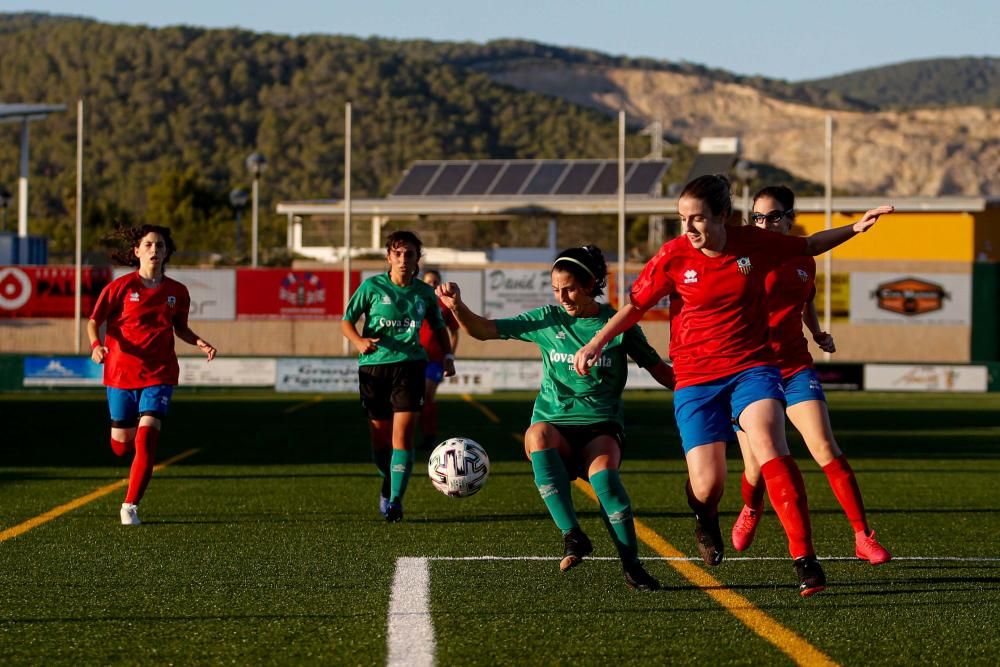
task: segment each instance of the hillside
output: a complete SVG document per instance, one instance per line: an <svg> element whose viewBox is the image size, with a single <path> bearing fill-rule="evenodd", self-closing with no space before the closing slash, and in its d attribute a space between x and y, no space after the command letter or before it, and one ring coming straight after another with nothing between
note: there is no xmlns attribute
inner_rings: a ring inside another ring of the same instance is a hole
<svg viewBox="0 0 1000 667"><path fill-rule="evenodd" d="M255 149L265 154L269 163L260 189L265 228L261 246L283 245L285 221L270 214L276 200L342 196L345 102L353 101L353 188L355 197L385 195L412 160L443 158L607 157L617 152L617 123L604 115L549 96L522 92L493 82L481 73L406 54L401 45L377 40L316 36L293 38L235 30L208 30L185 27L153 29L34 15L0 15L0 101L66 103L70 110L32 125L32 232L52 234L56 250L71 248L76 126L75 99L86 99L86 237L93 240L115 220L156 219L175 226L181 247L232 250L232 212L226 199L231 188L250 186L243 159ZM17 127L2 124L0 131L0 184L16 183L19 148ZM646 141L637 137L630 139L636 152Z"/></svg>
<svg viewBox="0 0 1000 667"><path fill-rule="evenodd" d="M977 106L1000 108L1000 58L955 58L913 61L858 71L835 77L808 81L807 85L834 91L883 109L904 109L922 107Z"/></svg>
<svg viewBox="0 0 1000 667"><path fill-rule="evenodd" d="M648 121L661 118L668 133L676 140L692 145L703 136L741 136L748 160L770 163L811 181L822 182L824 165L824 118L829 110L779 99L748 85L722 82L695 75L650 69L552 63L490 72L494 80L526 90L547 94L609 113L624 107L631 117ZM881 194L901 196L966 195L1000 195L1000 108L968 107L869 112L830 109L835 121L834 158L834 188L859 194Z"/></svg>

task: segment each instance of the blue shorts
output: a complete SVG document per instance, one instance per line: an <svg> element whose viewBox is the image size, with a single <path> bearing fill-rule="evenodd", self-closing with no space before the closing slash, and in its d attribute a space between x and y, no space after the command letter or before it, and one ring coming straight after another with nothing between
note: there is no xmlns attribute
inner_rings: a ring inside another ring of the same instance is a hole
<svg viewBox="0 0 1000 667"><path fill-rule="evenodd" d="M760 366L702 384L685 387L675 391L674 398L675 419L680 433L685 454L695 447L716 442L725 442L733 438L733 427L743 410L752 403L764 399L776 399L784 404L785 399L780 372L775 366Z"/></svg>
<svg viewBox="0 0 1000 667"><path fill-rule="evenodd" d="M444 375L444 368L442 362L434 361L428 361L425 373L425 378L437 384L442 382Z"/></svg>
<svg viewBox="0 0 1000 667"><path fill-rule="evenodd" d="M786 396L787 406L808 401L826 401L822 386L814 370L810 368L801 371L783 381Z"/></svg>
<svg viewBox="0 0 1000 667"><path fill-rule="evenodd" d="M127 428L137 425L139 415L147 413L155 413L162 417L167 414L173 391L173 385L157 385L138 389L129 390L111 387L107 387L107 393L110 418L113 423L120 424L119 428Z"/></svg>

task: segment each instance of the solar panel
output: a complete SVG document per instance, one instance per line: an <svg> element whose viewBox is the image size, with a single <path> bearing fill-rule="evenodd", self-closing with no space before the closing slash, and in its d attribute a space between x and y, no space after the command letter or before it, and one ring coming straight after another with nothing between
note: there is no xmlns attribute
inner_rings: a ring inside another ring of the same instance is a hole
<svg viewBox="0 0 1000 667"><path fill-rule="evenodd" d="M531 179L526 185L521 192L522 195L547 195L551 193L560 180L560 178L567 167L567 162L561 161L543 161Z"/></svg>
<svg viewBox="0 0 1000 667"><path fill-rule="evenodd" d="M587 187L601 165L599 162L582 162L572 164L561 182L556 189L554 194L561 195L579 195L585 192Z"/></svg>
<svg viewBox="0 0 1000 667"><path fill-rule="evenodd" d="M507 164L506 168L500 176L499 179L492 189L486 194L493 195L515 195L520 192L525 182L538 165L537 163L519 163L513 162Z"/></svg>
<svg viewBox="0 0 1000 667"><path fill-rule="evenodd" d="M481 195L485 194L500 172L505 163L485 162L475 163L472 172L460 188L457 195Z"/></svg>
<svg viewBox="0 0 1000 667"><path fill-rule="evenodd" d="M454 194L461 183L471 170L471 164L467 163L458 163L456 164L446 164L440 169L435 178L426 190L426 195L431 196L445 196Z"/></svg>
<svg viewBox="0 0 1000 667"><path fill-rule="evenodd" d="M394 196L416 196L422 194L428 184L440 168L440 163L435 163L425 164L417 163L412 166L404 175L402 180L391 194Z"/></svg>
<svg viewBox="0 0 1000 667"><path fill-rule="evenodd" d="M419 161L412 164L390 196L450 197L455 196L513 196L540 197L556 195L563 196L611 196L618 192L618 162L613 160L456 160L452 161ZM669 164L669 160L628 160L626 164L626 195L656 195L659 183Z"/></svg>
<svg viewBox="0 0 1000 667"><path fill-rule="evenodd" d="M696 155L695 159L685 179L685 184L700 176L714 174L727 174L735 163L737 155L735 154L711 153L701 153Z"/></svg>
<svg viewBox="0 0 1000 667"><path fill-rule="evenodd" d="M637 162L626 180L625 189L626 194L644 195L657 194L654 190L659 185L668 164L662 161Z"/></svg>

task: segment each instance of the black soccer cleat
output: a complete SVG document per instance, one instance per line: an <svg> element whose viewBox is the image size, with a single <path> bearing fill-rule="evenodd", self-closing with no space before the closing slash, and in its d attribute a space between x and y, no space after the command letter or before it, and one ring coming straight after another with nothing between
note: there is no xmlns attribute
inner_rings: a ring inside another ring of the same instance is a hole
<svg viewBox="0 0 1000 667"><path fill-rule="evenodd" d="M808 597L826 589L826 576L818 560L813 556L806 556L794 560L793 565L797 576L799 580L799 594L803 597Z"/></svg>
<svg viewBox="0 0 1000 667"><path fill-rule="evenodd" d="M635 561L633 564L623 566L623 572L626 585L631 589L641 591L656 591L661 589L660 582L648 573L639 561Z"/></svg>
<svg viewBox="0 0 1000 667"><path fill-rule="evenodd" d="M696 514L694 534L698 551L706 565L717 566L722 563L724 555L724 546L719 523L719 516L709 517L703 517Z"/></svg>
<svg viewBox="0 0 1000 667"><path fill-rule="evenodd" d="M593 551L593 547L591 541L583 531L578 527L576 527L564 534L564 556L560 563L560 571L565 572L575 567L581 563L586 556L590 555Z"/></svg>
<svg viewBox="0 0 1000 667"><path fill-rule="evenodd" d="M403 509L401 501L392 502L390 501L387 506L385 516L386 521L392 523L400 522L403 517Z"/></svg>

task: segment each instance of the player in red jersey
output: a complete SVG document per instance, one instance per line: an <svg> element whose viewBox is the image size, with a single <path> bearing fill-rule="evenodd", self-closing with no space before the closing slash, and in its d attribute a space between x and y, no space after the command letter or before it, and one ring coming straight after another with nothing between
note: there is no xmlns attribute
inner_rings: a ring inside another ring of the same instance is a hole
<svg viewBox="0 0 1000 667"><path fill-rule="evenodd" d="M134 451L126 497L120 511L122 525L140 525L137 507L150 480L162 421L168 410L173 388L178 383L179 367L174 348L174 336L200 349L211 362L217 350L188 327L190 296L184 285L164 275L164 268L175 248L168 228L153 225L119 229L121 240L128 243L128 249L113 254L116 261L139 269L113 281L103 289L87 324L93 362L104 365L104 382L106 386L111 423L111 447L119 457ZM103 343L99 331L106 325Z"/></svg>
<svg viewBox="0 0 1000 667"><path fill-rule="evenodd" d="M789 452L785 438L781 378L769 346L764 281L767 274L786 259L800 255L818 255L869 229L881 215L892 212L891 205L872 210L852 225L820 232L809 237L791 237L751 227L727 226L733 214L729 180L721 175L698 177L686 185L677 203L684 235L666 243L647 265L631 289L631 303L624 306L577 354L574 363L578 373L586 375L608 341L640 320L648 309L668 294L672 301L670 353L676 378L674 405L689 473L687 486L688 502L695 514L695 535L699 550L707 565L721 564L724 548L718 521L718 508L726 477L725 447L734 423L747 433L772 503L786 533L802 597L824 590L827 581L813 549L806 494L800 472Z"/></svg>
<svg viewBox="0 0 1000 667"><path fill-rule="evenodd" d="M451 344L451 352L444 352L427 319L423 321L420 331L420 342L427 353L428 359L425 378L425 396L420 419L422 438L421 447L427 450L435 446L438 427L438 407L435 398L438 387L444 376L444 362L449 359L453 361L459 338L459 324L450 310L439 299L438 304L441 309ZM425 283L436 289L442 280L439 272L433 268L424 271L422 279Z"/></svg>
<svg viewBox="0 0 1000 667"><path fill-rule="evenodd" d="M803 329L803 323L819 347L826 352L835 352L833 337L821 329L814 302L816 266L814 258L808 256L791 258L770 272L765 281L771 347L782 376L786 399L786 415L802 436L808 450L825 474L855 533L856 556L875 565L888 562L892 556L876 539L867 522L862 496L854 472L834 439L824 392L815 371ZM745 505L732 529L733 546L739 551L745 551L751 544L763 510L764 485L760 475L760 470L745 433L737 431L745 466L741 487ZM786 235L790 233L795 219L793 191L783 186L766 187L755 195L751 222L758 227Z"/></svg>

